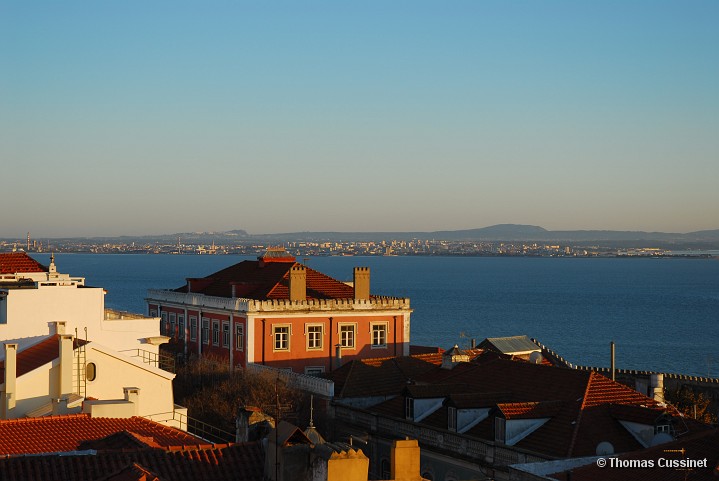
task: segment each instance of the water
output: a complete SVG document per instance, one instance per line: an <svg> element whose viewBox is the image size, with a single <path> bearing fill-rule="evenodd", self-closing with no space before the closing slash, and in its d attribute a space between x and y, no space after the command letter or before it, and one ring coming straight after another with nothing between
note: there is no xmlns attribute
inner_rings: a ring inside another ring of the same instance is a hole
<svg viewBox="0 0 719 481"><path fill-rule="evenodd" d="M524 334L536 338L575 364L609 366L609 341L617 342L617 367L719 377L719 261L712 259L671 259L452 257L314 257L307 260L310 267L342 280L351 280L353 266L370 266L372 293L410 298L412 309L412 344L448 346L455 344L468 345L470 339ZM86 284L107 288L106 306L117 309L146 312L145 299L147 288L173 288L183 285L186 277L200 277L251 257L230 256L118 255L56 254L58 271L86 278ZM49 255L33 254L40 262L49 263Z"/></svg>

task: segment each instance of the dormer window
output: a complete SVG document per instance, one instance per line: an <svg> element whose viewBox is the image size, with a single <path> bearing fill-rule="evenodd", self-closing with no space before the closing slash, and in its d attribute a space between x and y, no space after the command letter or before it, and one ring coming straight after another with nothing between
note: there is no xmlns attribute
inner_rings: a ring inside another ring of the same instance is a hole
<svg viewBox="0 0 719 481"><path fill-rule="evenodd" d="M456 432L457 430L457 409L454 407L449 406L451 407L448 407L448 430L451 431Z"/></svg>
<svg viewBox="0 0 719 481"><path fill-rule="evenodd" d="M506 442L506 419L499 417L495 417L495 442L499 442L504 443Z"/></svg>
<svg viewBox="0 0 719 481"><path fill-rule="evenodd" d="M414 399L410 397L406 397L405 408L405 418L408 420L414 420Z"/></svg>

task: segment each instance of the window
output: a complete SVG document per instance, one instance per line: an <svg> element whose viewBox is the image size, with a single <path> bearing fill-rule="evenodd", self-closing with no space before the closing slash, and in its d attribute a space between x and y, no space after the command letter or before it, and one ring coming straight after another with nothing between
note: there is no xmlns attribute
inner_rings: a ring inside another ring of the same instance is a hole
<svg viewBox="0 0 719 481"><path fill-rule="evenodd" d="M209 319L207 318L202 318L202 338L201 340L203 344L209 344Z"/></svg>
<svg viewBox="0 0 719 481"><path fill-rule="evenodd" d="M340 343L342 348L355 348L355 324L339 324L340 336Z"/></svg>
<svg viewBox="0 0 719 481"><path fill-rule="evenodd" d="M235 329L235 335L236 337L235 346L234 346L236 350L242 351L244 347L244 325L242 324L236 324Z"/></svg>
<svg viewBox="0 0 719 481"><path fill-rule="evenodd" d="M506 423L506 419L499 417L495 417L495 442L505 443Z"/></svg>
<svg viewBox="0 0 719 481"><path fill-rule="evenodd" d="M323 325L307 325L307 350L322 350Z"/></svg>
<svg viewBox="0 0 719 481"><path fill-rule="evenodd" d="M97 373L96 364L94 363L87 363L86 366L86 380L89 381L94 381L96 378Z"/></svg>
<svg viewBox="0 0 719 481"><path fill-rule="evenodd" d="M382 323L382 324L371 324L372 348L385 348L387 345L387 324Z"/></svg>
<svg viewBox="0 0 719 481"><path fill-rule="evenodd" d="M406 398L405 407L405 415L407 420L414 420L414 399L409 397Z"/></svg>
<svg viewBox="0 0 719 481"><path fill-rule="evenodd" d="M183 315L178 315L178 335L179 339L184 339L185 337L185 329L186 331L185 324L185 316Z"/></svg>
<svg viewBox="0 0 719 481"><path fill-rule="evenodd" d="M197 339L197 318L191 315L190 320L190 340L192 341L196 341Z"/></svg>
<svg viewBox="0 0 719 481"><path fill-rule="evenodd" d="M457 411L455 407L448 407L448 430L451 431L457 431Z"/></svg>
<svg viewBox="0 0 719 481"><path fill-rule="evenodd" d="M212 341L213 345L218 346L219 346L219 335L220 325L219 321L215 320L213 320L212 325Z"/></svg>
<svg viewBox="0 0 719 481"><path fill-rule="evenodd" d="M289 350L289 340L290 326L273 326L274 348L275 351L285 351Z"/></svg>
<svg viewBox="0 0 719 481"><path fill-rule="evenodd" d="M176 335L176 313L170 313L169 316L170 323L170 327L167 335L171 337L175 337Z"/></svg>
<svg viewBox="0 0 719 481"><path fill-rule="evenodd" d="M305 367L305 374L307 375L314 376L318 376L322 375L325 371L325 370L324 366L309 366Z"/></svg>
<svg viewBox="0 0 719 481"><path fill-rule="evenodd" d="M222 346L226 348L229 348L230 338L230 327L229 322L225 321L222 326Z"/></svg>
<svg viewBox="0 0 719 481"><path fill-rule="evenodd" d="M162 312L161 314L160 333L166 336L169 329L169 328L167 324L167 314L166 312Z"/></svg>
<svg viewBox="0 0 719 481"><path fill-rule="evenodd" d="M157 317L157 311L155 309L151 309L149 312L149 317L153 318L156 317Z"/></svg>

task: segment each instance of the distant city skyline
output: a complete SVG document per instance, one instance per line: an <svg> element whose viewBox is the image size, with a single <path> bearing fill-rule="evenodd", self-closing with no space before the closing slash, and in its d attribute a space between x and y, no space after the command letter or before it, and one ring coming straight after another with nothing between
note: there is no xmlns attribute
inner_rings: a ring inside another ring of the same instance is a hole
<svg viewBox="0 0 719 481"><path fill-rule="evenodd" d="M253 234L311 231L429 231L469 229L508 223L538 225L550 230L625 230L681 233L719 228L719 31L719 3L714 1L498 2L355 2L99 2L5 2L0 5L0 148L3 206L0 216L0 238L95 236L140 235L243 229Z"/></svg>

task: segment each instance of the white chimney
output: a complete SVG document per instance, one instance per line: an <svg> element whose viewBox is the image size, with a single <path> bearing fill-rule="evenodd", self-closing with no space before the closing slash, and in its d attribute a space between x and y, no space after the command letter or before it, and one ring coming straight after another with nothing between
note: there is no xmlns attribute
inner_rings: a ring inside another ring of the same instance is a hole
<svg viewBox="0 0 719 481"><path fill-rule="evenodd" d="M64 321L52 321L54 322L50 322L50 334L52 335L56 334L58 335L65 334L66 332L66 322Z"/></svg>
<svg viewBox="0 0 719 481"><path fill-rule="evenodd" d="M5 343L5 388L2 394L2 419L9 419L9 412L16 406L16 380L17 358L17 352L18 344L10 343Z"/></svg>
<svg viewBox="0 0 719 481"><path fill-rule="evenodd" d="M140 388L134 387L123 387L125 401L130 402L134 404L134 414L137 415L139 411L139 394Z"/></svg>
<svg viewBox="0 0 719 481"><path fill-rule="evenodd" d="M60 360L58 389L57 396L60 398L65 398L73 392L73 360L74 362L73 336L66 334L59 334L59 356Z"/></svg>

